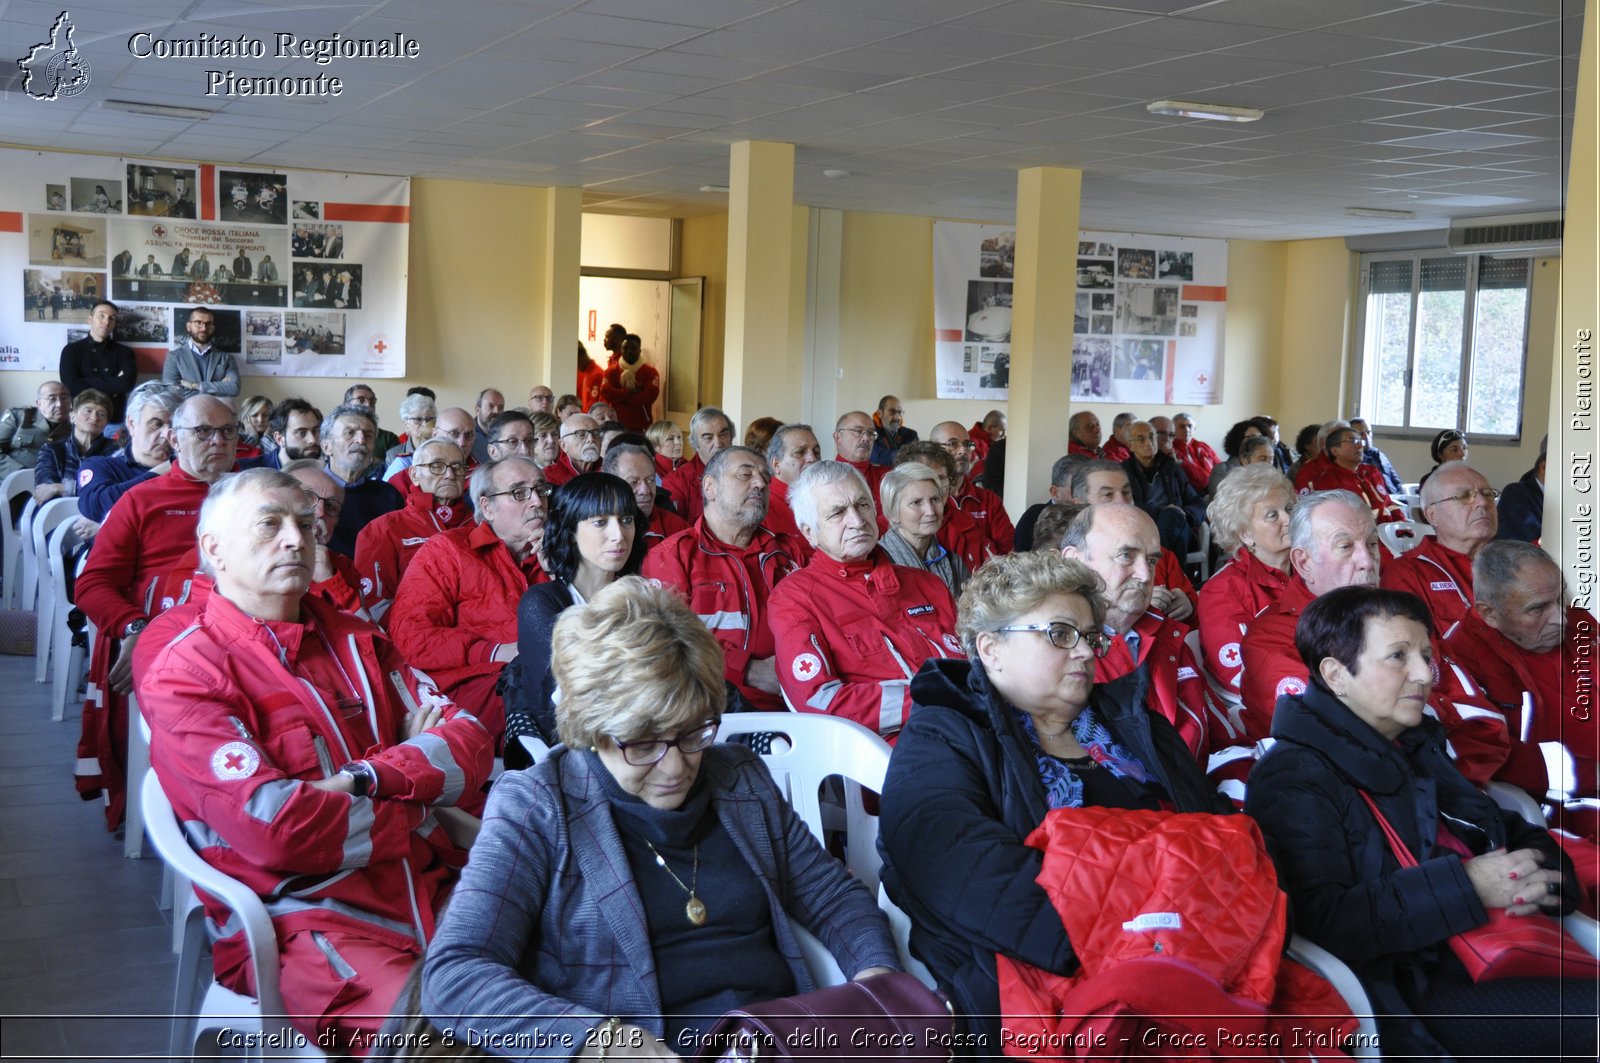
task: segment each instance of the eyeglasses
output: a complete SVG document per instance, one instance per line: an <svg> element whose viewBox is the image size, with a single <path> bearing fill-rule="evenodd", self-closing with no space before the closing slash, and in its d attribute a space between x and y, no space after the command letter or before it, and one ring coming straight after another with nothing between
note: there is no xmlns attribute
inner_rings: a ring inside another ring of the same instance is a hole
<svg viewBox="0 0 1600 1063"><path fill-rule="evenodd" d="M419 424L436 424L436 417L432 416L425 417L407 417L403 419L408 423Z"/></svg>
<svg viewBox="0 0 1600 1063"><path fill-rule="evenodd" d="M1482 489L1464 489L1456 493L1437 500L1437 502L1452 501L1465 505L1471 505L1475 498L1481 497L1493 505L1501 495L1497 489L1489 488Z"/></svg>
<svg viewBox="0 0 1600 1063"><path fill-rule="evenodd" d="M564 432L561 438L564 439L576 437L581 439L586 438L591 440L595 440L601 438L601 432L597 430L576 429L568 432Z"/></svg>
<svg viewBox="0 0 1600 1063"><path fill-rule="evenodd" d="M951 440L940 444L945 450L975 450L976 444L969 440Z"/></svg>
<svg viewBox="0 0 1600 1063"><path fill-rule="evenodd" d="M415 468L423 469L435 476L440 476L448 472L458 476L464 474L466 467L465 463L455 462L434 461L427 463L414 465Z"/></svg>
<svg viewBox="0 0 1600 1063"><path fill-rule="evenodd" d="M845 426L837 430L843 433L861 435L867 435L872 433L874 429L858 426Z"/></svg>
<svg viewBox="0 0 1600 1063"><path fill-rule="evenodd" d="M505 448L510 448L522 451L531 451L534 442L532 438L518 437L491 440L489 445Z"/></svg>
<svg viewBox="0 0 1600 1063"><path fill-rule="evenodd" d="M342 501L333 496L323 496L307 487L306 492L318 500L324 515L336 518L342 511Z"/></svg>
<svg viewBox="0 0 1600 1063"><path fill-rule="evenodd" d="M1031 632L1044 634L1053 646L1059 649L1068 650L1077 646L1080 641L1086 641L1095 657L1104 657L1110 648L1110 639L1103 631L1084 632L1062 620L1043 624L1015 625L999 628L997 632Z"/></svg>
<svg viewBox="0 0 1600 1063"><path fill-rule="evenodd" d="M551 486L547 483L540 483L536 485L518 485L508 490L499 492L485 493L479 497L486 499L491 499L508 495L518 502L526 502L533 494L537 494L542 498L548 498L552 491Z"/></svg>
<svg viewBox="0 0 1600 1063"><path fill-rule="evenodd" d="M197 441L207 441L214 437L226 441L235 440L239 435L240 427L237 423L217 426L204 425L192 426L173 426L174 431L191 433Z"/></svg>
<svg viewBox="0 0 1600 1063"><path fill-rule="evenodd" d="M695 730L682 734L673 740L647 739L624 741L613 737L611 741L621 752L626 763L635 766L651 766L661 761L671 747L676 747L684 755L698 753L709 747L716 739L717 723L708 721Z"/></svg>

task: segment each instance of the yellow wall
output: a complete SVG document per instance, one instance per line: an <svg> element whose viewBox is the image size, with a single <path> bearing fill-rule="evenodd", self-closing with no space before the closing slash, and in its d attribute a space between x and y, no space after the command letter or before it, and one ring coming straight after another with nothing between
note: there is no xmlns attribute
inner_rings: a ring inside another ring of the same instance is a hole
<svg viewBox="0 0 1600 1063"><path fill-rule="evenodd" d="M725 332L728 219L726 214L684 219L682 227L679 272L684 277L704 277L702 316L701 391L704 404L715 404L723 389L722 356ZM806 244L802 239L800 245L802 255Z"/></svg>

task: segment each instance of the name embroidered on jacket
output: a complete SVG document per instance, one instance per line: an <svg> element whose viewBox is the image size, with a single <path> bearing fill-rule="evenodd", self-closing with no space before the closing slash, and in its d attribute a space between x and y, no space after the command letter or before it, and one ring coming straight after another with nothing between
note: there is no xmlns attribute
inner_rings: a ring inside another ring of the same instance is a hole
<svg viewBox="0 0 1600 1063"><path fill-rule="evenodd" d="M930 604L924 604L907 609L907 615L912 617L932 613L936 611L934 606Z"/></svg>

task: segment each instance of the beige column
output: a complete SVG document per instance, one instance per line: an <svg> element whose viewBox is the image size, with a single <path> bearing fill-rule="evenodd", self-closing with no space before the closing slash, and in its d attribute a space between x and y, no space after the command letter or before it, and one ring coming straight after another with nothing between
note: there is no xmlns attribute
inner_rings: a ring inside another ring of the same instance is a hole
<svg viewBox="0 0 1600 1063"><path fill-rule="evenodd" d="M750 419L768 415L786 418L798 415L803 382L798 369L799 359L789 357L792 288L793 196L794 145L785 143L742 141L731 146L725 341L721 406L735 424L737 438Z"/></svg>
<svg viewBox="0 0 1600 1063"><path fill-rule="evenodd" d="M544 189L542 237L538 251L542 258L541 282L535 296L538 311L537 338L533 354L539 365L540 377L558 395L572 390L576 375L576 351L580 315L579 282L581 257L582 191L578 187L552 187ZM524 395L506 397L508 406L520 405L527 399Z"/></svg>
<svg viewBox="0 0 1600 1063"><path fill-rule="evenodd" d="M1036 167L1019 170L1017 198L1005 500L1008 511L1019 516L1031 502L1046 497L1051 466L1066 451L1068 410L1071 381L1071 354L1082 171L1056 167Z"/></svg>

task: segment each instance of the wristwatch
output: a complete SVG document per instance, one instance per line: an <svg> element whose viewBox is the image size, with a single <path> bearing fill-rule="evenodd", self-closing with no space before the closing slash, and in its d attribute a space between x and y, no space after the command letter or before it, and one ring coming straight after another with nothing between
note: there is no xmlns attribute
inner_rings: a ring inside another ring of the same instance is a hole
<svg viewBox="0 0 1600 1063"><path fill-rule="evenodd" d="M339 769L339 773L351 776L354 781L354 796L361 797L375 797L378 786L378 778L376 772L368 762L362 761L356 761L345 764Z"/></svg>
<svg viewBox="0 0 1600 1063"><path fill-rule="evenodd" d="M149 623L149 619L141 617L130 622L125 626L123 638L131 637L139 634Z"/></svg>

